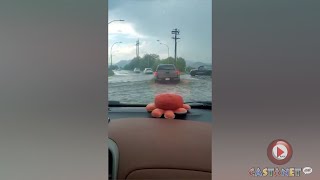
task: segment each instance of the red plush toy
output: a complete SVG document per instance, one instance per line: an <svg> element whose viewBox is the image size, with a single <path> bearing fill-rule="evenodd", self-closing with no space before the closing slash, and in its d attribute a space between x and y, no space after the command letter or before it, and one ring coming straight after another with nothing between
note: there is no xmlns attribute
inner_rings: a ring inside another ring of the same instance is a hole
<svg viewBox="0 0 320 180"><path fill-rule="evenodd" d="M192 109L191 108L188 104L184 104L183 98L179 95L175 94L164 93L166 94L160 94L155 97L154 103L151 103L146 106L146 111L151 112L151 116L154 117L158 118L162 117L163 113L166 119L173 119L175 118L175 114L186 114L188 110Z"/></svg>

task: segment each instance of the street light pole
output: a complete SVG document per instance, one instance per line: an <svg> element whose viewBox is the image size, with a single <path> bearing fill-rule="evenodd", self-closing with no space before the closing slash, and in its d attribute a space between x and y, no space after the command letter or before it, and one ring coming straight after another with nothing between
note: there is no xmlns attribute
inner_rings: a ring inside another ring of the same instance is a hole
<svg viewBox="0 0 320 180"><path fill-rule="evenodd" d="M161 40L156 40L161 44L167 46L168 52L168 59L169 57L169 46L168 45L161 42L159 41Z"/></svg>
<svg viewBox="0 0 320 180"><path fill-rule="evenodd" d="M114 45L118 43L123 43L121 42L115 42L111 47L110 57L111 63L111 67L112 65L112 49ZM117 19L119 20L113 20L109 22L108 21L108 25L113 22L118 21L125 21L121 19Z"/></svg>
<svg viewBox="0 0 320 180"><path fill-rule="evenodd" d="M111 47L110 55L111 65L112 67L112 49L115 44L121 43L123 42L115 42Z"/></svg>
<svg viewBox="0 0 320 180"><path fill-rule="evenodd" d="M121 19L117 20L113 20L107 23L109 24L116 21L125 21Z"/></svg>

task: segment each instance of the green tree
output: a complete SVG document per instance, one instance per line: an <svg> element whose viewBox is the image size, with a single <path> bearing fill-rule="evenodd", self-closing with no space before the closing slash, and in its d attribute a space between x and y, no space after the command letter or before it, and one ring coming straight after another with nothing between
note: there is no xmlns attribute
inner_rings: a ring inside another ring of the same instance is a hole
<svg viewBox="0 0 320 180"><path fill-rule="evenodd" d="M135 68L139 68L142 70L144 70L146 68L151 68L155 71L158 65L161 64L174 64L175 60L173 57L169 57L165 59L160 59L159 55L155 54L146 54L142 57L138 57L140 58L135 57L126 65L124 67L125 70L132 70ZM182 72L185 72L186 67L186 63L184 59L182 57L178 57L180 58L177 58L177 62L175 64L177 69Z"/></svg>
<svg viewBox="0 0 320 180"><path fill-rule="evenodd" d="M113 70L109 69L108 70L108 76L110 76L114 75L114 74Z"/></svg>
<svg viewBox="0 0 320 180"><path fill-rule="evenodd" d="M180 57L178 59L177 57L176 68L181 72L185 72L186 68L186 63L184 59Z"/></svg>
<svg viewBox="0 0 320 180"><path fill-rule="evenodd" d="M174 64L174 60L176 60L172 57L167 57L169 58L163 59L162 58L161 63L164 64Z"/></svg>
<svg viewBox="0 0 320 180"><path fill-rule="evenodd" d="M146 68L152 68L156 63L156 62L160 60L160 59L159 55L155 54L145 54L141 60L140 66L139 66L141 70L145 69Z"/></svg>
<svg viewBox="0 0 320 180"><path fill-rule="evenodd" d="M120 68L116 65L110 65L108 69L114 70Z"/></svg>
<svg viewBox="0 0 320 180"><path fill-rule="evenodd" d="M139 59L141 58L136 57L134 58L126 65L125 65L124 69L127 70L133 70L134 68L138 68L139 66Z"/></svg>
<svg viewBox="0 0 320 180"><path fill-rule="evenodd" d="M123 68L126 70L133 70L135 68L141 68L139 69L144 70L146 68L152 68L160 59L159 55L155 54L146 54L142 57L136 58L138 57L136 57L131 60L129 64L128 64Z"/></svg>
<svg viewBox="0 0 320 180"><path fill-rule="evenodd" d="M186 69L186 73L190 73L191 70L196 68L189 66L187 66Z"/></svg>
<svg viewBox="0 0 320 180"><path fill-rule="evenodd" d="M158 65L161 64L160 58L159 60L156 60L152 67L151 67L153 71L155 71Z"/></svg>
<svg viewBox="0 0 320 180"><path fill-rule="evenodd" d="M130 67L130 66L131 65L127 64L122 68L125 70L131 70Z"/></svg>

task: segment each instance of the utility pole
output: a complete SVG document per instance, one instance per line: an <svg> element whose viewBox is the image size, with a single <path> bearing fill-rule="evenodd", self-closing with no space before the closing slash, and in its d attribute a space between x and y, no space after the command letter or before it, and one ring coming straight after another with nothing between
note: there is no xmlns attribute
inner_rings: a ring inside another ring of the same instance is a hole
<svg viewBox="0 0 320 180"><path fill-rule="evenodd" d="M171 38L175 40L175 58L174 65L176 65L177 59L177 39L181 39L176 36L179 35L180 32L181 31L176 28L170 32L175 35L174 36L174 37Z"/></svg>
<svg viewBox="0 0 320 180"><path fill-rule="evenodd" d="M136 55L138 59L139 57L139 38L136 43Z"/></svg>

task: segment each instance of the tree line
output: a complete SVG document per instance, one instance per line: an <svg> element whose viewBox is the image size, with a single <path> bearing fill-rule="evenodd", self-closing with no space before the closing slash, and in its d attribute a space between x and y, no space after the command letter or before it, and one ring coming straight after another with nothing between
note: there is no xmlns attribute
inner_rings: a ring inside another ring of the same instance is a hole
<svg viewBox="0 0 320 180"><path fill-rule="evenodd" d="M169 57L165 59L160 59L159 55L155 54L146 54L142 57L136 57L131 60L127 65L125 65L123 69L128 70L134 70L134 68L140 68L140 70L144 70L146 68L152 68L153 71L155 71L158 65L161 64L174 64L174 60L176 60L172 57ZM177 61L175 64L176 68L181 72L185 72L186 70L186 62L184 58L178 56ZM117 69L118 67L116 66L114 66L109 68L113 69Z"/></svg>

